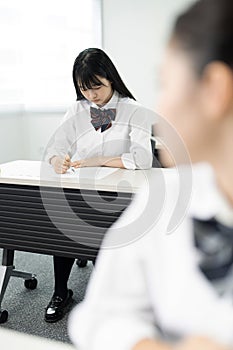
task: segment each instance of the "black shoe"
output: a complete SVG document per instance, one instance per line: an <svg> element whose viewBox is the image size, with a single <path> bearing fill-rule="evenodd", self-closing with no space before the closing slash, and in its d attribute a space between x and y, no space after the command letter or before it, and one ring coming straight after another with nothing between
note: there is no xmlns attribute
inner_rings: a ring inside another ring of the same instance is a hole
<svg viewBox="0 0 233 350"><path fill-rule="evenodd" d="M56 322L63 318L64 314L65 314L65 310L67 307L72 301L73 291L69 289L67 292L67 295L65 299L64 299L57 295L53 295L53 296L46 309L45 314L45 321L51 323Z"/></svg>

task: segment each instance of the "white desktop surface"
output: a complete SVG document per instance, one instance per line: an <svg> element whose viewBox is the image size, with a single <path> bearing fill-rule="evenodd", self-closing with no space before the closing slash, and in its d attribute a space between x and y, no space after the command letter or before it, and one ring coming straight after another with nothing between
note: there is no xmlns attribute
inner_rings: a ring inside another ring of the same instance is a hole
<svg viewBox="0 0 233 350"><path fill-rule="evenodd" d="M68 174L60 175L56 174L50 165L46 163L38 161L19 160L6 163L0 165L0 183L31 185L48 186L56 186L66 188L71 188L110 191L115 191L136 193L143 183L147 182L149 178L159 172L172 174L170 169L153 168L148 170L130 170L114 168L94 167L96 168L80 168L77 173L73 174L70 170Z"/></svg>
<svg viewBox="0 0 233 350"><path fill-rule="evenodd" d="M30 349L37 350L75 350L74 346L73 346L69 344L56 341L45 338L29 335L11 330L7 329L0 329L1 348L2 347L3 349L20 350Z"/></svg>
<svg viewBox="0 0 233 350"><path fill-rule="evenodd" d="M73 169L75 168L70 169L64 174L56 174L53 169L52 166L47 163L39 161L16 160L8 163L2 164L0 170L0 175L4 177L15 179L33 180L40 180L41 177L45 177L49 179L54 180L61 179L62 181L70 179L91 179L96 178L96 180L100 180L113 173L117 171L117 168L97 167L89 167L81 168Z"/></svg>

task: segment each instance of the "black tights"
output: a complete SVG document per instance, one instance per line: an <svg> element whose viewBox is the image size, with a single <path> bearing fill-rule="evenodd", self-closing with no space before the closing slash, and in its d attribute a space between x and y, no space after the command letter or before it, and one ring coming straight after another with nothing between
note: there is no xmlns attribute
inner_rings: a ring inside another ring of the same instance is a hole
<svg viewBox="0 0 233 350"><path fill-rule="evenodd" d="M54 265L54 273L55 283L54 292L55 294L61 296L59 297L65 298L67 294L67 289L68 289L67 285L71 270L75 260L74 258L61 257L55 256L53 257Z"/></svg>

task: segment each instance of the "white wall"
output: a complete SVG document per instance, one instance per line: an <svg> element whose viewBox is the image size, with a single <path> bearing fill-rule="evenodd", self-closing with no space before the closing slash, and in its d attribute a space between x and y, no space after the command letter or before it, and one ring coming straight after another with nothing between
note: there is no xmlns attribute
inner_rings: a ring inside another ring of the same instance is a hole
<svg viewBox="0 0 233 350"><path fill-rule="evenodd" d="M157 81L159 64L164 45L168 36L174 16L179 10L194 0L102 0L103 4L103 47L113 60L126 84L138 100L145 106L156 110L156 98L158 90L158 83ZM63 114L56 113L52 114L10 115L9 113L5 115L0 115L0 163L16 159L42 159L43 151L47 144L50 137L56 129Z"/></svg>
<svg viewBox="0 0 233 350"><path fill-rule="evenodd" d="M49 114L40 114L36 113L21 115L8 113L4 116L3 112L0 116L0 164L6 162L19 159L24 159L39 160L43 159L43 154L50 138L56 129L63 115L59 113Z"/></svg>
<svg viewBox="0 0 233 350"><path fill-rule="evenodd" d="M7 113L4 115L0 115L0 163L17 159L22 159L26 154L24 146L24 140L26 136L23 127L23 116L19 114L11 114Z"/></svg>
<svg viewBox="0 0 233 350"><path fill-rule="evenodd" d="M27 138L27 144L26 149L27 159L35 160L39 160L43 159L44 153L45 150L51 137L54 133L58 126L63 116L63 113L53 113L47 114L35 113L31 115L26 115L24 120L25 126L25 132L27 135L26 140Z"/></svg>
<svg viewBox="0 0 233 350"><path fill-rule="evenodd" d="M103 42L104 48L113 60L128 87L139 101L146 107L154 109L156 105L156 100L158 83L157 79L160 59L164 48L164 45L169 35L174 16L190 3L194 0L103 0Z"/></svg>

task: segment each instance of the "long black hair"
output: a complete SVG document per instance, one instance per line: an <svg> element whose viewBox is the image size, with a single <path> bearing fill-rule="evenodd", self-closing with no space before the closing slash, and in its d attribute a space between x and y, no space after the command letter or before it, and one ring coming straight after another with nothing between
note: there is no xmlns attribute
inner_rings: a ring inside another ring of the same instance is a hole
<svg viewBox="0 0 233 350"><path fill-rule="evenodd" d="M213 61L220 61L228 65L233 71L233 0L200 0L195 3L187 10L177 18L174 28L171 40L177 45L191 54L197 73L201 74L207 64Z"/></svg>
<svg viewBox="0 0 233 350"><path fill-rule="evenodd" d="M96 48L88 48L80 53L75 60L73 68L73 81L75 88L77 96L77 100L85 99L80 90L80 87L85 90L86 89L90 89L94 86L98 86L103 85L97 76L104 78L108 80L112 83L112 88L116 91L123 97L128 97L135 100L134 96L131 93L127 88L121 78L117 70L112 62L108 56L103 50Z"/></svg>

